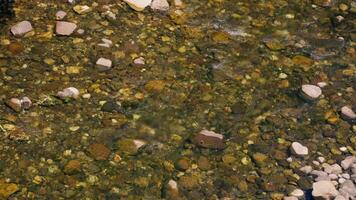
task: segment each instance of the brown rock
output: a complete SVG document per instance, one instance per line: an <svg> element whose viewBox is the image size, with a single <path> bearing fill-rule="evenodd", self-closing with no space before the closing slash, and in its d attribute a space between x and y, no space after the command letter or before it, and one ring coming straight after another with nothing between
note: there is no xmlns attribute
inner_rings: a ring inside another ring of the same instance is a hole
<svg viewBox="0 0 356 200"><path fill-rule="evenodd" d="M205 130L203 130L198 133L199 134L194 135L192 139L191 139L193 143L201 147L215 149L223 149L225 146L224 142L224 138L222 134L214 133L216 132Z"/></svg>
<svg viewBox="0 0 356 200"><path fill-rule="evenodd" d="M21 100L17 98L12 98L6 102L6 105L13 109L13 110L17 112L21 112L22 109Z"/></svg>
<svg viewBox="0 0 356 200"><path fill-rule="evenodd" d="M145 86L145 90L149 92L156 93L158 93L162 91L163 90L165 86L165 82L161 80L150 80L152 81L148 81Z"/></svg>
<svg viewBox="0 0 356 200"><path fill-rule="evenodd" d="M71 160L65 165L64 170L64 172L67 174L74 174L80 172L81 168L81 165L80 161L76 160Z"/></svg>
<svg viewBox="0 0 356 200"><path fill-rule="evenodd" d="M17 184L12 183L8 183L3 180L0 179L0 199L8 199L10 195L11 195L19 190L19 188Z"/></svg>
<svg viewBox="0 0 356 200"><path fill-rule="evenodd" d="M88 149L89 153L95 158L93 159L100 160L104 160L108 159L109 155L111 154L111 150L104 145L100 143L93 143L95 144L91 144Z"/></svg>
<svg viewBox="0 0 356 200"><path fill-rule="evenodd" d="M17 42L14 42L10 44L7 47L8 51L9 51L14 55L16 55L24 51L25 48L24 48L22 44Z"/></svg>

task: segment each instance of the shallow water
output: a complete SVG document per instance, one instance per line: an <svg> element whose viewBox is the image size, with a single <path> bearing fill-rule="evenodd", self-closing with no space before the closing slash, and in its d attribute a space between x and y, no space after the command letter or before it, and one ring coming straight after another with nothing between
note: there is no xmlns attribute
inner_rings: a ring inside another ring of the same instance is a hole
<svg viewBox="0 0 356 200"><path fill-rule="evenodd" d="M273 0L269 1L231 0L184 1L184 7L178 8L172 3L168 12L157 12L147 8L141 12L135 11L120 0L79 1L75 4L59 1L44 0L39 2L31 1L17 1L15 5L16 16L6 21L0 31L0 134L0 198L17 199L281 199L296 188L310 189L312 180L297 170L322 154L330 164L339 161L347 155L356 155L355 121L348 121L340 117L340 108L346 105L355 108L356 103L355 86L356 79L355 20L356 6L351 0L337 1L329 7L312 4L309 0ZM224 135L225 149L202 148L190 139L204 128ZM64 21L74 22L84 33L75 32L69 36L58 36L55 32L55 13L60 10L67 12ZM303 84L317 84L325 81L322 97L312 102L301 98L300 89ZM30 109L17 113L5 104L10 98L30 97L33 104ZM9 31L12 26L23 20L30 21L34 30L23 37L14 37ZM294 157L292 162L286 161L291 155L290 146L295 140L309 147L309 157ZM75 87L81 92L78 99L59 99L55 94L68 87ZM113 66L110 70L102 72L94 66L100 57L112 60ZM72 11L75 5L87 5L92 9L83 15ZM170 179L176 181L179 189L177 194L166 186ZM104 37L114 44L109 48L100 46ZM8 194L2 189L10 186L18 187ZM144 57L144 64L135 64L134 59ZM339 15L344 17L343 21L336 23L332 20ZM340 152L339 147L347 147L347 152ZM137 142L143 142L144 146L137 148ZM108 11L114 14L115 18L108 16ZM340 4L348 6L345 11Z"/></svg>

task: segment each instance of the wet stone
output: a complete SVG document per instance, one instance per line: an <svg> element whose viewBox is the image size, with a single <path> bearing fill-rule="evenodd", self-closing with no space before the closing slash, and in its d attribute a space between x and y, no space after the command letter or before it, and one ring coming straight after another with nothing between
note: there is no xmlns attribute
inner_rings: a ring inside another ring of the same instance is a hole
<svg viewBox="0 0 356 200"><path fill-rule="evenodd" d="M73 87L68 87L70 88L65 88L64 90L57 93L57 96L61 99L66 100L64 99L69 99L71 98L76 99L78 98L80 93L79 94L79 90Z"/></svg>
<svg viewBox="0 0 356 200"><path fill-rule="evenodd" d="M334 185L331 181L321 181L313 183L313 187L312 196L317 199L320 199L327 200L333 197L336 197L339 193L336 189Z"/></svg>
<svg viewBox="0 0 356 200"><path fill-rule="evenodd" d="M150 6L153 10L162 11L168 11L169 9L169 2L168 4L167 0L152 0L152 2Z"/></svg>
<svg viewBox="0 0 356 200"><path fill-rule="evenodd" d="M356 164L356 157L354 156L349 156L347 157L343 160L341 161L341 165L344 170L346 170L350 168L355 162Z"/></svg>
<svg viewBox="0 0 356 200"><path fill-rule="evenodd" d="M321 88L317 86L308 84L304 84L306 85L302 85L301 93L303 98L305 98L307 100L315 100L319 98L321 96L322 92Z"/></svg>
<svg viewBox="0 0 356 200"><path fill-rule="evenodd" d="M85 14L91 11L91 8L89 6L85 5L77 5L73 7L73 9L76 13L82 15L80 14Z"/></svg>
<svg viewBox="0 0 356 200"><path fill-rule="evenodd" d="M179 159L178 160L175 165L178 170L184 171L188 169L189 169L190 165L190 161L189 158L185 157Z"/></svg>
<svg viewBox="0 0 356 200"><path fill-rule="evenodd" d="M293 142L291 146L291 152L295 155L301 156L305 156L308 155L308 148L297 142Z"/></svg>
<svg viewBox="0 0 356 200"><path fill-rule="evenodd" d="M144 87L146 91L153 93L157 93L162 92L162 91L165 87L166 83L164 81L160 80L151 80L146 83Z"/></svg>
<svg viewBox="0 0 356 200"><path fill-rule="evenodd" d="M356 122L356 114L351 108L347 106L343 106L341 109L341 116L346 120L348 120Z"/></svg>
<svg viewBox="0 0 356 200"><path fill-rule="evenodd" d="M78 26L74 23L63 21L57 21L56 26L56 34L58 35L65 36L69 36L74 32L77 27Z"/></svg>
<svg viewBox="0 0 356 200"><path fill-rule="evenodd" d="M123 113L123 108L114 100L110 100L106 102L102 105L101 110L105 112L112 112Z"/></svg>
<svg viewBox="0 0 356 200"><path fill-rule="evenodd" d="M121 139L117 141L117 144L120 152L121 152L128 155L134 155L138 153L140 149L146 145L146 142L142 140L134 139Z"/></svg>
<svg viewBox="0 0 356 200"><path fill-rule="evenodd" d="M11 195L18 191L19 189L18 185L13 183L8 183L4 181L6 180L0 179L0 199L8 199L10 196Z"/></svg>
<svg viewBox="0 0 356 200"><path fill-rule="evenodd" d="M13 110L17 112L21 112L22 108L21 100L17 98L12 98L6 102L7 106L8 106L13 109Z"/></svg>
<svg viewBox="0 0 356 200"><path fill-rule="evenodd" d="M56 20L63 20L67 14L65 11L57 11L56 15L55 13Z"/></svg>
<svg viewBox="0 0 356 200"><path fill-rule="evenodd" d="M124 2L125 2L133 9L137 11L142 11L148 6L151 4L152 0L124 0Z"/></svg>
<svg viewBox="0 0 356 200"><path fill-rule="evenodd" d="M65 165L64 170L64 172L67 174L74 174L80 172L81 168L81 165L80 161L76 160L71 160Z"/></svg>
<svg viewBox="0 0 356 200"><path fill-rule="evenodd" d="M194 135L191 140L195 145L206 148L215 149L222 149L225 147L224 140L224 136L221 134L206 130L202 130L197 134Z"/></svg>
<svg viewBox="0 0 356 200"><path fill-rule="evenodd" d="M104 145L105 144L97 143L93 143L95 144L91 144L88 148L88 151L94 159L99 160L107 160L110 154L111 154L111 150Z"/></svg>
<svg viewBox="0 0 356 200"><path fill-rule="evenodd" d="M33 28L30 22L28 21L22 21L11 27L11 32L14 36L19 37L23 36L27 33L33 30Z"/></svg>
<svg viewBox="0 0 356 200"><path fill-rule="evenodd" d="M96 68L100 71L106 71L111 69L112 65L112 61L109 59L103 58L99 58L96 62Z"/></svg>

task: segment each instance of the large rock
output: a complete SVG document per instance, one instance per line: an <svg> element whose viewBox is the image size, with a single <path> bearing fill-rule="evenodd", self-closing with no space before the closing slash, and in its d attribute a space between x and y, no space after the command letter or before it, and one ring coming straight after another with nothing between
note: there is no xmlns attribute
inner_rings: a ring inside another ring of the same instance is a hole
<svg viewBox="0 0 356 200"><path fill-rule="evenodd" d="M296 155L300 156L304 156L308 155L308 148L297 142L293 142L291 146L291 152Z"/></svg>
<svg viewBox="0 0 356 200"><path fill-rule="evenodd" d="M221 134L216 133L212 131L204 130L202 130L192 138L192 142L197 145L201 147L215 149L222 149L225 147L224 140L224 136Z"/></svg>
<svg viewBox="0 0 356 200"><path fill-rule="evenodd" d="M11 27L11 32L14 36L19 37L20 37L33 30L33 28L30 22L28 21L22 21Z"/></svg>
<svg viewBox="0 0 356 200"><path fill-rule="evenodd" d="M336 189L334 185L331 181L321 181L313 183L313 187L312 196L317 200L330 200L334 197L336 197L339 193Z"/></svg>
<svg viewBox="0 0 356 200"><path fill-rule="evenodd" d="M74 23L63 21L57 21L56 26L56 34L59 35L68 36L72 34L75 30L77 27L78 26Z"/></svg>
<svg viewBox="0 0 356 200"><path fill-rule="evenodd" d="M142 11L148 6L151 4L152 0L122 0L125 2L133 9L137 11Z"/></svg>

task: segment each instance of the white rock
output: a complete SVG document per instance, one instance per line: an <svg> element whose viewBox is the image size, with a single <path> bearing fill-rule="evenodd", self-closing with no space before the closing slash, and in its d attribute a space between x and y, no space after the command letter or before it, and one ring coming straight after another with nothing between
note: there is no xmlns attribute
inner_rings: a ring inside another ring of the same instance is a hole
<svg viewBox="0 0 356 200"><path fill-rule="evenodd" d="M139 57L139 58L134 59L133 63L134 61L134 64L139 65L144 65L145 63L145 59L143 57Z"/></svg>
<svg viewBox="0 0 356 200"><path fill-rule="evenodd" d="M70 88L65 88L64 90L57 93L57 96L62 99L70 98L77 99L79 96L79 90L73 87L68 87Z"/></svg>
<svg viewBox="0 0 356 200"><path fill-rule="evenodd" d="M133 140L134 145L135 143L136 149L138 149L142 147L146 144L146 142L141 140Z"/></svg>
<svg viewBox="0 0 356 200"><path fill-rule="evenodd" d="M341 195L337 195L334 200L348 200L346 198Z"/></svg>
<svg viewBox="0 0 356 200"><path fill-rule="evenodd" d="M20 37L33 30L33 28L30 22L28 21L22 21L11 27L11 32L14 36L19 37Z"/></svg>
<svg viewBox="0 0 356 200"><path fill-rule="evenodd" d="M341 160L341 165L344 170L346 170L354 163L356 163L356 157L354 156L350 156L346 157L342 162Z"/></svg>
<svg viewBox="0 0 356 200"><path fill-rule="evenodd" d="M99 43L98 46L100 46L110 48L112 45L113 44L111 40L104 38L102 40L103 43Z"/></svg>
<svg viewBox="0 0 356 200"><path fill-rule="evenodd" d="M341 109L341 113L342 117L348 120L355 120L356 118L356 114L352 109L347 106L343 106Z"/></svg>
<svg viewBox="0 0 356 200"><path fill-rule="evenodd" d="M164 11L168 11L169 9L169 2L168 4L167 0L153 0L150 6L153 10Z"/></svg>
<svg viewBox="0 0 356 200"><path fill-rule="evenodd" d="M297 189L293 190L290 194L290 196L292 196L300 198L304 196L304 191L300 189Z"/></svg>
<svg viewBox="0 0 356 200"><path fill-rule="evenodd" d="M326 167L325 167L324 171L329 174L335 174L337 175L342 173L342 169L340 165L336 164L332 164L334 165L330 165Z"/></svg>
<svg viewBox="0 0 356 200"><path fill-rule="evenodd" d="M318 82L317 85L322 88L326 86L328 84L325 82Z"/></svg>
<svg viewBox="0 0 356 200"><path fill-rule="evenodd" d="M350 199L352 199L356 198L356 187L352 181L350 180L345 180L340 186L339 190L341 194L345 197L345 196L354 197Z"/></svg>
<svg viewBox="0 0 356 200"><path fill-rule="evenodd" d="M63 21L57 21L56 26L56 34L59 35L68 36L72 34L77 27L78 26L74 23Z"/></svg>
<svg viewBox="0 0 356 200"><path fill-rule="evenodd" d="M20 100L21 102L21 107L24 109L29 109L31 107L32 103L32 102L28 97L24 97Z"/></svg>
<svg viewBox="0 0 356 200"><path fill-rule="evenodd" d="M343 176L342 177L346 179L350 179L351 178L350 175L351 174L345 173L341 175Z"/></svg>
<svg viewBox="0 0 356 200"><path fill-rule="evenodd" d="M55 16L56 16L56 20L60 20L64 19L64 17L68 14L64 11L58 11Z"/></svg>
<svg viewBox="0 0 356 200"><path fill-rule="evenodd" d="M96 63L96 66L99 71L105 71L111 69L112 65L112 61L108 59L104 58L99 58Z"/></svg>
<svg viewBox="0 0 356 200"><path fill-rule="evenodd" d="M317 166L321 165L320 164L319 162L314 160L315 161L312 161L313 164Z"/></svg>
<svg viewBox="0 0 356 200"><path fill-rule="evenodd" d="M329 174L329 176L331 180L335 180L339 178L338 177L336 174Z"/></svg>
<svg viewBox="0 0 356 200"><path fill-rule="evenodd" d="M338 181L341 185L343 183L347 180L343 178L339 178Z"/></svg>
<svg viewBox="0 0 356 200"><path fill-rule="evenodd" d="M304 96L305 97L309 100L315 100L319 98L321 96L322 92L321 88L317 86L308 84L304 84L306 85L302 85L302 92Z"/></svg>
<svg viewBox="0 0 356 200"><path fill-rule="evenodd" d="M175 0L173 1L175 6L176 7L180 8L183 7L183 4L182 0Z"/></svg>
<svg viewBox="0 0 356 200"><path fill-rule="evenodd" d="M339 150L343 152L347 152L348 148L347 150L347 147L340 147Z"/></svg>
<svg viewBox="0 0 356 200"><path fill-rule="evenodd" d="M318 198L325 199L325 200L329 199L333 197L336 197L339 193L336 189L334 185L331 181L321 181L313 183L313 188L312 195L314 198Z"/></svg>
<svg viewBox="0 0 356 200"><path fill-rule="evenodd" d="M291 146L291 150L293 154L301 156L304 156L308 155L308 148L297 142L293 142Z"/></svg>
<svg viewBox="0 0 356 200"><path fill-rule="evenodd" d="M133 9L137 11L142 11L148 6L151 4L152 0L122 0L125 2Z"/></svg>
<svg viewBox="0 0 356 200"><path fill-rule="evenodd" d="M325 162L325 158L323 157L319 157L317 158L320 163L321 163Z"/></svg>
<svg viewBox="0 0 356 200"><path fill-rule="evenodd" d="M308 174L314 169L310 166L303 166L305 167L300 167L302 168L298 169L306 174Z"/></svg>

